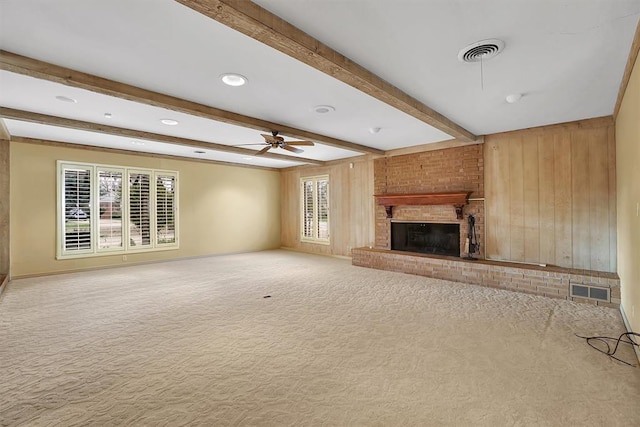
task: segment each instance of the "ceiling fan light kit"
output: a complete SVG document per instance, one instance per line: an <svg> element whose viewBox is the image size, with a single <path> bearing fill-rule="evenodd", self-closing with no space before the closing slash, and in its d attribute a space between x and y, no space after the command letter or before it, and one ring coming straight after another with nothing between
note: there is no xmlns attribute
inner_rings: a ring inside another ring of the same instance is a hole
<svg viewBox="0 0 640 427"><path fill-rule="evenodd" d="M278 131L272 131L272 135L264 134L260 135L265 139L265 143L247 144L235 145L238 146L244 146L259 145L264 147L254 155L260 155L264 154L271 149L279 148L298 154L299 154L305 151L296 147L297 146L314 146L315 144L310 141L301 140L295 141L284 141L284 137L278 136Z"/></svg>

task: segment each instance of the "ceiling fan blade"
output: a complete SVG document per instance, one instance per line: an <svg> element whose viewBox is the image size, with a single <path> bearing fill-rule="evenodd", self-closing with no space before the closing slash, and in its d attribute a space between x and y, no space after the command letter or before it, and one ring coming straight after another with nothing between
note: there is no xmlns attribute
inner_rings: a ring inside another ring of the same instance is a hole
<svg viewBox="0 0 640 427"><path fill-rule="evenodd" d="M246 146L254 146L256 145L263 146L266 144L264 143L252 143L248 144L241 144L233 145L233 147Z"/></svg>
<svg viewBox="0 0 640 427"><path fill-rule="evenodd" d="M293 147L287 144L288 145L281 145L280 147L285 150L293 152L298 154L303 152L303 150Z"/></svg>
<svg viewBox="0 0 640 427"><path fill-rule="evenodd" d="M310 141L306 141L300 140L302 141L286 141L284 142L288 145L301 146L312 146L316 145L312 142Z"/></svg>
<svg viewBox="0 0 640 427"><path fill-rule="evenodd" d="M255 154L256 156L259 155L265 154L271 147L272 146L268 145L266 146Z"/></svg>
<svg viewBox="0 0 640 427"><path fill-rule="evenodd" d="M266 142L271 143L276 143L280 141L275 137L271 135L263 134L260 135L265 139Z"/></svg>

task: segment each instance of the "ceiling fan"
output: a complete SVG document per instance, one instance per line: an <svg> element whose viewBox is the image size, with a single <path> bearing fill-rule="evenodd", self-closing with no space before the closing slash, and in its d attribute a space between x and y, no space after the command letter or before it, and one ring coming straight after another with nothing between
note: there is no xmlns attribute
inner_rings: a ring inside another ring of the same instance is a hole
<svg viewBox="0 0 640 427"><path fill-rule="evenodd" d="M295 153L302 153L303 150L295 147L298 146L314 146L314 143L310 141L306 141L302 140L298 141L284 141L284 137L278 136L278 131L272 131L272 135L264 134L260 135L265 139L265 143L247 144L241 144L242 146L257 145L267 145L254 155L260 155L264 154L269 150L273 148L279 148Z"/></svg>

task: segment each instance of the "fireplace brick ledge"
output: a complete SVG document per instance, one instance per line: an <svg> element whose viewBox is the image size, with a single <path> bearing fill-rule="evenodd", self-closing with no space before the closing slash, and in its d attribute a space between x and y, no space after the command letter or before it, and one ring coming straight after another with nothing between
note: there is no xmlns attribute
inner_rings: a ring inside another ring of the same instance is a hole
<svg viewBox="0 0 640 427"><path fill-rule="evenodd" d="M405 205L453 205L456 210L457 219L463 219L463 208L468 202L468 198L472 192L470 191L463 191L459 192L429 193L397 194L382 194L373 196L377 199L377 204L385 207L387 218L393 218L392 210L394 206Z"/></svg>
<svg viewBox="0 0 640 427"><path fill-rule="evenodd" d="M352 249L352 264L357 266L404 273L524 293L614 308L619 308L620 300L620 281L618 275L614 273L565 268L553 266L544 267L533 265L508 263L489 260L478 260L472 261L454 257L421 254L363 247ZM611 301L605 302L569 296L569 284L578 284L591 285L610 289Z"/></svg>

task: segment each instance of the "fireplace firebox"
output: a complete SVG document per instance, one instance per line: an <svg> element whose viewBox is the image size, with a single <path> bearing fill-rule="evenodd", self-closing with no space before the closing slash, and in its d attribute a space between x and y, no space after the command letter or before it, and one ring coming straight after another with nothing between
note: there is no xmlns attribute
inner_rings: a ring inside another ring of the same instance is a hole
<svg viewBox="0 0 640 427"><path fill-rule="evenodd" d="M420 253L453 256L460 257L460 224L402 222L391 222L391 249L395 250Z"/></svg>

